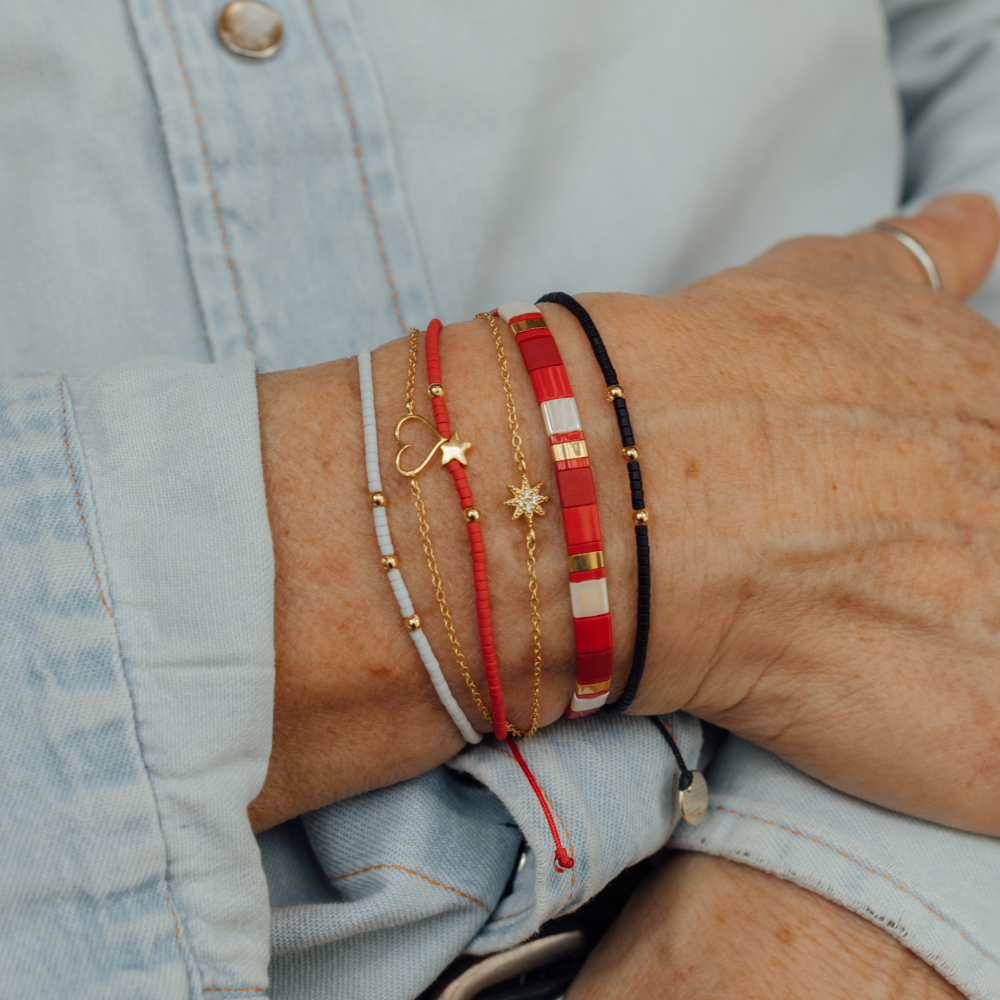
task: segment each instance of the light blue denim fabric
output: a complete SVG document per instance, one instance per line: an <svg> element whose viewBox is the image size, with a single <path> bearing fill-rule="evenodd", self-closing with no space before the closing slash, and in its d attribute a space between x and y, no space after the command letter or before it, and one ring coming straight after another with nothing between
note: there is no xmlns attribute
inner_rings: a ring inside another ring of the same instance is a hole
<svg viewBox="0 0 1000 1000"><path fill-rule="evenodd" d="M253 840L244 813L265 775L270 740L272 565L259 457L253 365L269 371L348 355L438 315L445 320L560 287L657 293L748 258L777 239L808 231L841 233L937 191L970 187L1000 196L1000 0L719 0L711 5L672 0L514 0L494 5L416 0L271 0L285 23L282 51L265 64L238 60L220 48L212 29L220 0L0 1L0 442L0 558L4 566L0 695L0 988L20 997L168 998L224 995L404 1000L420 991L459 951L503 948L583 901L623 867L663 845L676 824L675 773L661 738L646 719L597 719L554 725L525 748L578 861L571 875L553 873L547 833L510 760L484 744L425 777L325 808ZM834 792L737 740L727 741L712 769L713 814L683 845L729 855L796 880L880 922L973 998L1000 998L1000 844L889 814ZM988 317L1000 319L998 273L975 301ZM698 725L672 718L686 755L699 755ZM532 850L509 895L501 898L523 835Z"/></svg>

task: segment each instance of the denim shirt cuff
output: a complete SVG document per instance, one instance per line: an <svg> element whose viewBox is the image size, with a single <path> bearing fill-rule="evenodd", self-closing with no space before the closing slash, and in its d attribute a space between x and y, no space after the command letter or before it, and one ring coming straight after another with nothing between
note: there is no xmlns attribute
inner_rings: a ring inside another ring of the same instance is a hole
<svg viewBox="0 0 1000 1000"><path fill-rule="evenodd" d="M167 886L176 924L177 947L186 959L192 993L239 989L262 997L266 988L270 916L265 879L245 809L263 784L270 751L273 685L273 558L261 468L254 357L247 352L211 366L163 357L126 363L68 384L83 458L81 473L94 498L95 524L106 567L106 583L140 748L165 849Z"/></svg>
<svg viewBox="0 0 1000 1000"><path fill-rule="evenodd" d="M798 884L840 904L885 929L972 999L992 1000L1000 995L1000 840L958 831L882 809L830 788L748 742L729 735L715 757L708 774L710 797L709 811L701 826L677 829L671 846L717 855L767 871Z"/></svg>

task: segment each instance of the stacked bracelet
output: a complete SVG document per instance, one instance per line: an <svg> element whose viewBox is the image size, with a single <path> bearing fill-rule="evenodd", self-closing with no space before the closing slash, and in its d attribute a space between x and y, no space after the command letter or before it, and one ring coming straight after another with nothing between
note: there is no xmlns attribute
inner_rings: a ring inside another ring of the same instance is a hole
<svg viewBox="0 0 1000 1000"><path fill-rule="evenodd" d="M409 331L409 366L406 391L406 414L396 423L395 434L397 445L395 465L398 472L409 480L426 560L444 626L460 672L477 706L486 720L492 724L493 716L483 700L472 678L453 622L444 587L438 568L431 538L429 525L418 479L419 473L432 461L445 441L437 432L434 425L414 411L414 402L418 349L418 331L414 328ZM438 436L438 441L420 465L410 470L404 469L401 460L408 447L401 438L401 430L409 421L416 421L423 424Z"/></svg>
<svg viewBox="0 0 1000 1000"><path fill-rule="evenodd" d="M464 467L467 463L465 452L471 446L460 441L457 435L452 436L441 376L439 348L440 321L434 318L428 326L426 341L426 359L429 395L434 413L437 432L447 444L442 446L442 461L453 477L467 527L472 555L477 621L493 717L494 733L499 740L507 739L508 729L494 641L484 549L479 512L475 505Z"/></svg>
<svg viewBox="0 0 1000 1000"><path fill-rule="evenodd" d="M572 313L587 336L607 386L607 398L614 406L622 443L622 455L627 464L632 504L638 568L637 616L633 661L622 697L615 704L605 706L605 711L620 713L625 711L633 702L644 672L650 627L651 605L650 550L648 532L648 515L644 505L644 495L638 451L633 434L625 396L601 336L589 313L576 299L566 293L557 292L544 295L538 302L549 302L561 305ZM708 787L704 775L688 767L670 730L658 717L652 715L651 720L666 741L677 763L679 771L679 802L683 819L690 825L698 825L705 816L708 798Z"/></svg>
<svg viewBox="0 0 1000 1000"><path fill-rule="evenodd" d="M542 297L538 303L549 302L561 305L572 313L580 324L590 343L607 386L607 398L614 406L622 443L622 455L627 464L632 505L638 572L637 613L634 651L630 671L622 697L612 705L605 706L606 711L621 713L629 707L634 699L644 672L650 626L651 598L650 551L648 532L648 515L644 505L644 496L638 450L635 445L625 396L602 339L589 314L577 300L565 293L555 292Z"/></svg>
<svg viewBox="0 0 1000 1000"><path fill-rule="evenodd" d="M438 662L422 629L419 617L415 612L408 591L398 568L399 560L394 552L386 510L387 501L382 489L378 456L377 432L370 350L365 346L359 350L358 360L362 407L365 455L369 494L381 556L380 564L388 579L408 631L440 700L467 743L479 743L482 737L471 725L452 694Z"/></svg>
<svg viewBox="0 0 1000 1000"><path fill-rule="evenodd" d="M555 847L555 868L559 873L574 868L574 859L563 846L548 803L513 737L514 731L506 722L504 704L493 640L485 557L478 512L463 467L466 463L465 453L470 445L451 432L441 377L439 347L440 322L435 319L428 326L426 349L429 384L428 390L435 416L436 426L414 412L414 402L417 350L417 331L410 330L410 357L406 398L407 414L397 422L395 434L397 443L396 470L409 478L416 505L424 547L445 626L466 682L484 715L490 717L469 674L450 615L431 546L426 516L416 477L440 451L441 464L446 466L453 475L469 533L473 559L477 615L491 702L494 733L499 740L506 740L513 757L531 786L546 819ZM402 441L399 431L410 420L417 420L436 432L439 439L421 464L415 469L407 470L402 467L400 458L409 446ZM535 729L538 715L537 683L530 731Z"/></svg>
<svg viewBox="0 0 1000 1000"><path fill-rule="evenodd" d="M613 648L603 551L595 488L584 435L562 357L540 311L528 302L512 302L496 312L510 326L527 367L544 420L555 465L567 547L571 597L577 657L576 689L565 715L571 719L591 714L604 706L609 693L613 661Z"/></svg>

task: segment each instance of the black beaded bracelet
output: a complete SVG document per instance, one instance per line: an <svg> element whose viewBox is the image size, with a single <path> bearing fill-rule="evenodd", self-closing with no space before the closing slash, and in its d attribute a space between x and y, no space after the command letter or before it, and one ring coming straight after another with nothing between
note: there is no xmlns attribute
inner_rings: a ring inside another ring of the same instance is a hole
<svg viewBox="0 0 1000 1000"><path fill-rule="evenodd" d="M643 675L649 637L651 600L650 553L648 534L648 514L644 507L644 496L638 450L635 443L624 393L617 380L617 376L601 337L588 312L576 299L566 293L554 292L537 299L538 303L553 303L561 305L574 315L588 338L608 388L608 400L613 403L622 441L622 454L627 463L632 504L638 568L638 601L634 651L630 671L622 697L616 703L604 706L605 712L622 713L630 706L634 699Z"/></svg>
<svg viewBox="0 0 1000 1000"><path fill-rule="evenodd" d="M648 515L644 505L644 495L638 449L635 444L626 401L616 373L599 332L587 310L574 298L566 293L554 292L540 297L536 303L554 303L562 306L572 313L588 338L607 386L607 397L614 407L622 442L622 454L627 463L632 505L638 569L638 595L635 643L631 667L622 697L615 703L604 706L603 712L622 713L633 703L643 675L647 653L651 616L651 587ZM701 773L688 768L670 731L657 717L650 718L666 740L678 764L680 775L679 785L682 813L688 823L697 823L703 818L707 800L707 786Z"/></svg>

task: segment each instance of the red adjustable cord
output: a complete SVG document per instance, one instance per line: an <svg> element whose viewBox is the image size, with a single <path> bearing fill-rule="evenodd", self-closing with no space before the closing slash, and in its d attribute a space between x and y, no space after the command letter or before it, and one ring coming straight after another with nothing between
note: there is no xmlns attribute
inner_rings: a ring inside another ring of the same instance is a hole
<svg viewBox="0 0 1000 1000"><path fill-rule="evenodd" d="M538 783L524 759L513 738L509 736L505 715L505 710L493 635L482 531L478 521L467 522L472 554L478 624L494 724L494 734L498 740L507 740L514 757L531 786L541 806L555 844L555 868L560 873L573 867L575 861L564 848L547 802ZM428 326L426 338L427 375L429 384L442 385L439 340L442 323L435 318ZM463 510L474 506L471 489L463 466L458 460L453 460L446 466L453 476ZM444 396L432 396L431 401L438 433L447 439L452 435Z"/></svg>
<svg viewBox="0 0 1000 1000"><path fill-rule="evenodd" d="M530 784L542 808L555 844L555 868L560 873L574 867L574 859L565 849L562 844L548 804L537 781L524 759L514 739L510 736L508 743L515 758Z"/></svg>

